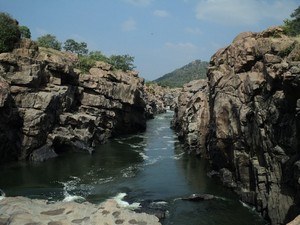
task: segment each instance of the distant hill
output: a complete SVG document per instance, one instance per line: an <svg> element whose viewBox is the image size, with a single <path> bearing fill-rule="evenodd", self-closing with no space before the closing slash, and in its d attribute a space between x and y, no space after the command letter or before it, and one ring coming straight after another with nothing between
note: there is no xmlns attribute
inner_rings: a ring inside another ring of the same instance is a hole
<svg viewBox="0 0 300 225"><path fill-rule="evenodd" d="M206 74L208 66L208 62L203 61L199 60L196 60L182 67L164 75L161 77L153 81L153 82L157 83L161 86L176 87L182 87L184 84L194 80L206 78Z"/></svg>

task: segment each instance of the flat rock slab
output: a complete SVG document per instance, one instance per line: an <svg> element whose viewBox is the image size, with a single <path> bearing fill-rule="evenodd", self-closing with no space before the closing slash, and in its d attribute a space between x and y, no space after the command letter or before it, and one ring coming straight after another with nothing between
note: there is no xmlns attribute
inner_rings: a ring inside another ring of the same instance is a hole
<svg viewBox="0 0 300 225"><path fill-rule="evenodd" d="M159 220L157 217L143 213L137 213L124 208L120 208L115 200L108 200L102 204L96 205L90 203L62 202L50 203L45 200L34 200L23 197L7 197L0 201L0 225L4 225L8 224L13 225L18 225L22 224L27 225L74 225L78 224L87 225L112 225L116 224L129 225L160 225Z"/></svg>

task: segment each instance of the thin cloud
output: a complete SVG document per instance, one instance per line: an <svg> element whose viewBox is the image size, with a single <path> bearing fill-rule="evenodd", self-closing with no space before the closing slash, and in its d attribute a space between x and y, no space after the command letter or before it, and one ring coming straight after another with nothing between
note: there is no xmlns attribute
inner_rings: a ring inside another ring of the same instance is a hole
<svg viewBox="0 0 300 225"><path fill-rule="evenodd" d="M169 17L170 15L170 13L165 10L156 10L153 12L154 16L159 17L163 17L161 18L165 17Z"/></svg>
<svg viewBox="0 0 300 225"><path fill-rule="evenodd" d="M133 5L138 6L145 6L150 5L150 3L154 0L123 0L126 2Z"/></svg>
<svg viewBox="0 0 300 225"><path fill-rule="evenodd" d="M177 50L183 51L181 50L188 51L197 51L198 49L199 48L195 45L189 42L183 43L178 43L166 42L165 45L165 47L170 49Z"/></svg>
<svg viewBox="0 0 300 225"><path fill-rule="evenodd" d="M199 28L195 28L187 27L185 30L185 32L195 35L201 35L202 33L202 32Z"/></svg>
<svg viewBox="0 0 300 225"><path fill-rule="evenodd" d="M273 1L247 0L202 0L197 4L196 15L196 19L210 21L222 24L231 25L252 25L256 24L265 19L272 19L276 21L281 22L291 14L291 13L297 6L296 0L277 0Z"/></svg>
<svg viewBox="0 0 300 225"><path fill-rule="evenodd" d="M132 31L136 29L136 25L137 25L135 20L131 18L129 18L129 19L123 22L121 28L122 26L122 30L127 32Z"/></svg>

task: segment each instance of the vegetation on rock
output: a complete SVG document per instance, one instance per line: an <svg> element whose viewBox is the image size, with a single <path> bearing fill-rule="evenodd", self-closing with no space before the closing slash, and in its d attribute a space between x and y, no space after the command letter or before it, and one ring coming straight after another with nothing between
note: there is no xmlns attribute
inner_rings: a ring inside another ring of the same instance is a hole
<svg viewBox="0 0 300 225"><path fill-rule="evenodd" d="M1 26L0 33L0 53L4 52L8 52L12 51L16 43L20 40L21 34L19 29L18 22L12 18L9 14L5 13L0 13L0 28Z"/></svg>
<svg viewBox="0 0 300 225"><path fill-rule="evenodd" d="M26 26L19 26L19 29L21 34L21 38L29 38L30 39L31 38L31 34L30 29Z"/></svg>
<svg viewBox="0 0 300 225"><path fill-rule="evenodd" d="M49 34L47 34L37 38L37 43L39 47L52 48L57 50L61 50L61 43L57 40L56 36Z"/></svg>
<svg viewBox="0 0 300 225"><path fill-rule="evenodd" d="M99 51L93 51L88 54L79 56L79 61L78 65L79 69L83 71L84 72L88 72L90 68L94 66L96 61L102 61L112 65L113 68L118 70L119 69L125 71L130 71L134 69L135 67L133 63L134 63L134 57L126 54L127 55L113 55L109 57L106 56Z"/></svg>
<svg viewBox="0 0 300 225"><path fill-rule="evenodd" d="M201 79L206 78L206 74L208 66L208 62L203 61L199 60L196 60L192 62L178 69L177 69L170 73L167 74L153 81L157 83L162 86L167 86L172 88L177 87L181 87L185 84L193 80Z"/></svg>
<svg viewBox="0 0 300 225"><path fill-rule="evenodd" d="M290 35L291 36L296 36L300 34L300 6L291 14L291 18L293 19L286 19L284 22L284 27L286 34Z"/></svg>
<svg viewBox="0 0 300 225"><path fill-rule="evenodd" d="M83 42L79 42L81 43L74 41L76 40L71 39L67 39L64 43L64 45L63 49L70 52L75 53L79 55L84 55L88 53L87 44L88 43Z"/></svg>

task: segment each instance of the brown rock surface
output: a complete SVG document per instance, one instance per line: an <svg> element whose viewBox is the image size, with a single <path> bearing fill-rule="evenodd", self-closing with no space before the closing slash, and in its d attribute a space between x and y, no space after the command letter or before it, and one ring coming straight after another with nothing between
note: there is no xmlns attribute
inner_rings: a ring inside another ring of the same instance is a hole
<svg viewBox="0 0 300 225"><path fill-rule="evenodd" d="M120 208L115 200L108 200L102 204L96 205L89 203L63 202L49 203L44 200L35 200L22 197L11 197L0 200L0 207L1 211L0 216L0 220L1 224L19 225L22 224L65 225L79 224L100 225L112 225L117 224L130 225L134 224L155 225L160 225L158 218L152 215L148 215L144 213L136 213L124 208Z"/></svg>
<svg viewBox="0 0 300 225"><path fill-rule="evenodd" d="M43 161L54 156L64 150L66 146L75 149L86 150L91 153L95 144L104 142L109 138L117 135L140 131L144 130L146 126L144 92L143 88L144 80L138 77L136 71L127 72L112 70L111 66L103 62L97 62L95 67L91 69L89 74L80 74L80 71L73 69L77 60L75 55L45 48L38 49L34 42L26 39L20 43L19 48L13 50L13 52L0 54L0 115L4 114L0 119L0 127L4 129L8 126L13 127L1 133L0 161L17 158ZM5 118L5 113L9 113L11 119ZM8 147L13 139L14 144Z"/></svg>
<svg viewBox="0 0 300 225"><path fill-rule="evenodd" d="M179 137L185 144L187 149L191 152L196 152L196 154L200 154L205 157L205 147L206 139L208 131L209 118L208 95L208 85L207 80L199 80L197 81L193 81L185 85L178 99L178 106L180 107L175 108L175 112L174 119L172 123L173 128L176 130Z"/></svg>
<svg viewBox="0 0 300 225"><path fill-rule="evenodd" d="M205 92L199 88L193 94L192 87L185 87L185 91L181 94L175 122L178 126L179 134L184 137L185 142L195 151L201 151L201 140L206 139L206 145L205 156L209 158L213 169L219 171L222 182L226 185L235 189L244 201L255 206L258 211L273 224L284 224L300 213L300 185L299 181L300 169L299 156L300 123L300 44L297 39L284 36L280 28L272 28L260 33L243 33L237 36L231 45L218 51L211 59L208 75L208 104L201 105L198 109L194 107L195 98L202 99ZM209 109L209 116L205 117L200 114ZM201 124L210 125L207 130L200 128ZM189 136L196 141L191 143Z"/></svg>
<svg viewBox="0 0 300 225"><path fill-rule="evenodd" d="M146 117L149 118L153 118L155 115L166 112L167 109L173 109L177 103L178 98L180 90L181 89L171 89L167 87L162 87L154 83L149 83L151 84L146 84L144 87L145 98L146 104Z"/></svg>

